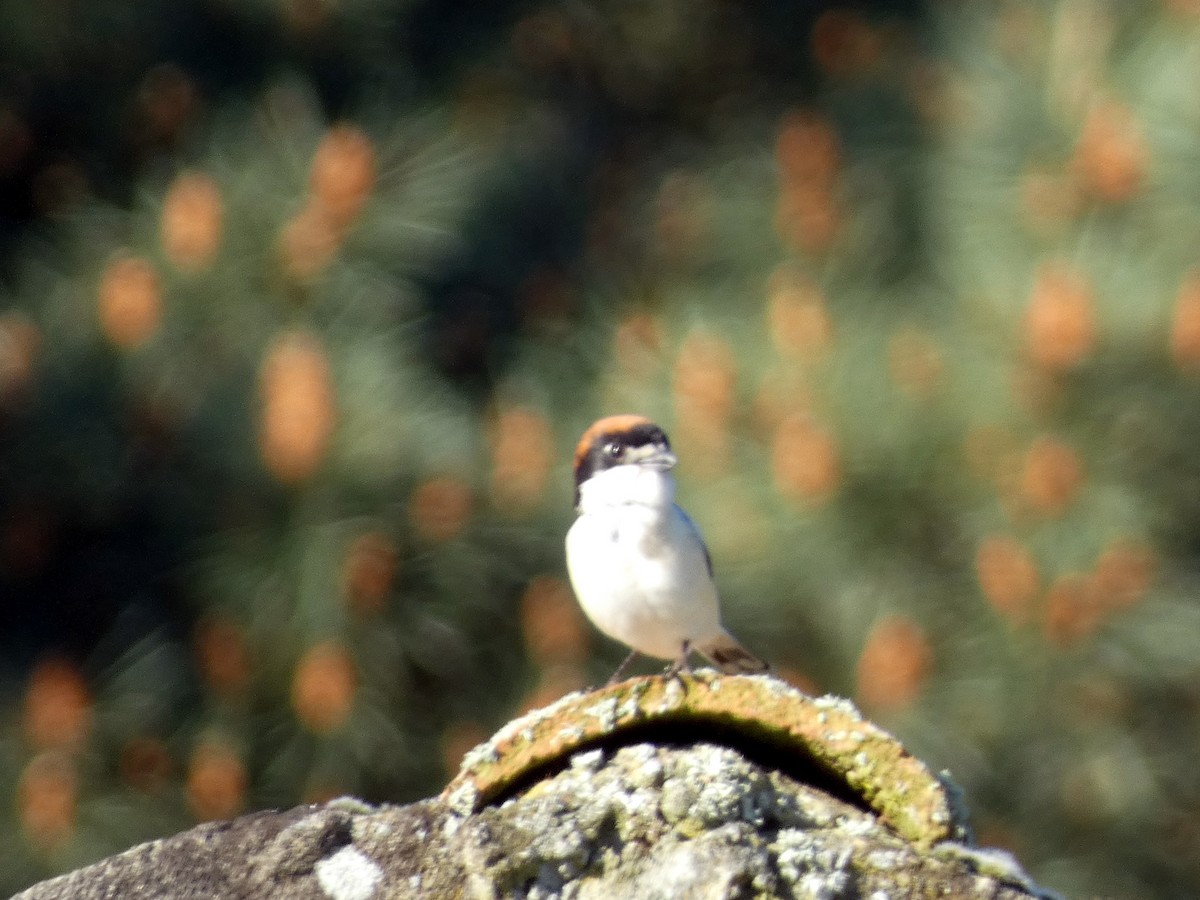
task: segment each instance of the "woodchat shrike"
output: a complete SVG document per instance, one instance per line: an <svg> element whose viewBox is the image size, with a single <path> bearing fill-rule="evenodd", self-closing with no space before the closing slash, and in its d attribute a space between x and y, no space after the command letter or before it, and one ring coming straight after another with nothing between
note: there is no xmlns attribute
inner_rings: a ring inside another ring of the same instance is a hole
<svg viewBox="0 0 1200 900"><path fill-rule="evenodd" d="M578 515L566 537L566 560L571 583L583 610L600 631L634 649L609 682L617 682L637 654L673 661L671 673L687 668L688 655L696 650L727 674L764 672L769 667L732 637L722 625L711 559L697 526L675 502L675 481L671 471L677 462L664 431L650 420L633 414L602 418L586 430L578 444L574 458L575 504Z"/></svg>

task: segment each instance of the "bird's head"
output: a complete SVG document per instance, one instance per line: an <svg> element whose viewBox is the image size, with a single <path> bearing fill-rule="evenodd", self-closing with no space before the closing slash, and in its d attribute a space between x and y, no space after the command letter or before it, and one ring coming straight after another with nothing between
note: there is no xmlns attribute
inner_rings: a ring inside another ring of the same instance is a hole
<svg viewBox="0 0 1200 900"><path fill-rule="evenodd" d="M673 482L668 472L678 463L666 434L658 425L643 416L624 414L603 418L592 424L583 434L577 446L574 459L575 507L581 509L586 492L588 504L616 505L634 503L654 504L673 501Z"/></svg>

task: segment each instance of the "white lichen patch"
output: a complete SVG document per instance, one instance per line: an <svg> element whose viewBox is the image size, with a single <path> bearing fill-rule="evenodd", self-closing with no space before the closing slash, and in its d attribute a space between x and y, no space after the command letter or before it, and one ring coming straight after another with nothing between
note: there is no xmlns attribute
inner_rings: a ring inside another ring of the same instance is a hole
<svg viewBox="0 0 1200 900"><path fill-rule="evenodd" d="M442 829L444 837L451 838L456 834L462 825L464 820L452 815L447 817L444 823Z"/></svg>
<svg viewBox="0 0 1200 900"><path fill-rule="evenodd" d="M874 818L862 814L855 816L842 816L837 819L838 828L844 833L852 835L866 835L877 829L877 824Z"/></svg>
<svg viewBox="0 0 1200 900"><path fill-rule="evenodd" d="M325 895L333 900L368 900L374 893L384 873L380 866L360 851L351 846L344 846L332 855L317 861L313 869L318 882Z"/></svg>
<svg viewBox="0 0 1200 900"><path fill-rule="evenodd" d="M370 814L375 811L375 807L360 799L351 795L343 795L328 801L325 805L326 809L364 815Z"/></svg>
<svg viewBox="0 0 1200 900"><path fill-rule="evenodd" d="M658 805L658 795L649 790L636 790L628 793L616 793L613 797L613 805L620 806L626 820L643 818L657 814Z"/></svg>
<svg viewBox="0 0 1200 900"><path fill-rule="evenodd" d="M780 830L773 847L780 875L790 884L796 885L796 896L823 896L834 897L848 885L851 850L847 846L828 843L820 834L790 828ZM807 875L818 871L833 889L835 881L840 883L836 893L820 894L815 885L809 885L803 894L800 889L801 880Z"/></svg>
<svg viewBox="0 0 1200 900"><path fill-rule="evenodd" d="M845 872L807 872L796 883L793 888L794 896L800 900L836 900L840 898L852 896L851 889L851 880L849 874Z"/></svg>
<svg viewBox="0 0 1200 900"><path fill-rule="evenodd" d="M354 822L353 829L355 835L364 838L369 838L375 840L383 839L392 833L392 825L387 821L378 817L372 816L370 817L362 817Z"/></svg>
<svg viewBox="0 0 1200 900"><path fill-rule="evenodd" d="M500 759L500 754L493 741L489 741L480 744L465 753L462 760L461 769L474 769L486 764L496 764Z"/></svg>
<svg viewBox="0 0 1200 900"><path fill-rule="evenodd" d="M811 700L812 705L819 709L824 709L839 712L851 718L861 719L861 713L851 701L845 698L830 694L827 694Z"/></svg>
<svg viewBox="0 0 1200 900"><path fill-rule="evenodd" d="M655 748L647 743L621 748L616 754L612 762L624 773L628 782L636 788L652 788L661 785L664 774L663 766Z"/></svg>
<svg viewBox="0 0 1200 900"><path fill-rule="evenodd" d="M740 676L739 680L745 679L757 682L773 695L790 699L806 698L805 694L789 683L768 673L763 675L745 676Z"/></svg>
<svg viewBox="0 0 1200 900"><path fill-rule="evenodd" d="M669 679L658 707L658 712L665 712L677 709L686 698L685 690L682 682L677 678Z"/></svg>
<svg viewBox="0 0 1200 900"><path fill-rule="evenodd" d="M619 720L618 715L619 702L616 697L606 697L602 700L589 704L580 710L580 715L596 720L597 724L605 731L612 731L616 726Z"/></svg>
<svg viewBox="0 0 1200 900"><path fill-rule="evenodd" d="M596 751L570 755L585 742L606 734L619 734L627 725L679 717L696 726L712 718L722 724L712 739L738 746L736 732L753 724L756 735L765 728L782 747L793 741L802 755L812 756L879 809L886 803L897 828L912 840L937 840L954 816L940 799L941 785L915 760L899 757L882 743L895 741L865 720L850 701L828 695L815 699L771 677L726 677L705 672L677 678L646 677L592 693L574 693L508 724L494 739L468 752L462 773L443 797L460 816L477 812L484 800L522 776L516 769L555 760L568 763L567 782L576 770L590 776L610 771L622 785L621 796L608 799L608 815L617 815L618 827L642 811L626 799L637 790L661 791L662 804L651 804L656 827L671 827L687 839L716 824L731 822L755 825L772 821L820 826L836 817L827 809L781 808L761 776L752 776L738 751L711 745L695 745L684 766L666 765L653 747L622 748L605 756ZM583 795L593 789L587 782L576 787ZM896 796L909 804L898 813Z"/></svg>
<svg viewBox="0 0 1200 900"><path fill-rule="evenodd" d="M639 690L629 694L620 705L619 710L619 714L622 720L628 720L636 718L639 714L641 710L641 698L645 691Z"/></svg>
<svg viewBox="0 0 1200 900"><path fill-rule="evenodd" d="M954 842L944 842L937 847L937 854L969 862L979 873L996 880L1018 886L1030 894L1043 900L1062 900L1058 894L1035 883L1012 854L1004 849L974 847Z"/></svg>
<svg viewBox="0 0 1200 900"><path fill-rule="evenodd" d="M763 780L751 771L739 754L727 748L704 744L695 746L684 760L664 773L659 804L664 821L679 825L685 833L740 821L760 822L764 820L763 808L773 804L769 797L763 804L757 799Z"/></svg>
<svg viewBox="0 0 1200 900"><path fill-rule="evenodd" d="M582 725L577 723L562 727L558 732L559 739L569 744L574 744L583 740L587 733L586 728Z"/></svg>
<svg viewBox="0 0 1200 900"><path fill-rule="evenodd" d="M898 849L879 849L869 852L865 858L865 864L877 871L889 871L900 868L908 863L911 855L906 851Z"/></svg>
<svg viewBox="0 0 1200 900"><path fill-rule="evenodd" d="M591 750L574 754L570 761L570 765L574 769L586 772L593 772L598 771L604 762L604 752L600 749Z"/></svg>
<svg viewBox="0 0 1200 900"><path fill-rule="evenodd" d="M479 792L475 784L469 780L464 780L444 798L447 806L456 813L463 816L470 815L477 807L479 799Z"/></svg>

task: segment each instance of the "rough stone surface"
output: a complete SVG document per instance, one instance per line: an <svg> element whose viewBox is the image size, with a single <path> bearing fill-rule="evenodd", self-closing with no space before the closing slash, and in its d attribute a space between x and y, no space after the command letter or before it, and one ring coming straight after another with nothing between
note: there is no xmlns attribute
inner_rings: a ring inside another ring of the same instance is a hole
<svg viewBox="0 0 1200 900"><path fill-rule="evenodd" d="M954 791L890 735L864 718L849 700L830 696L813 698L770 676L726 677L708 671L671 678L639 677L594 692L569 694L553 704L512 721L466 757L461 771L442 796L464 815L500 798L540 769L580 749L642 733L657 741L683 742L711 735L753 757L870 809L907 839L926 848L945 840L969 840L969 828Z"/></svg>
<svg viewBox="0 0 1200 900"><path fill-rule="evenodd" d="M598 739L586 721L574 720L590 738L562 737L564 729L577 736L564 712L578 702L593 710L613 694L604 692L555 703L550 719L520 720L475 752L443 796L402 807L371 807L349 797L319 806L245 816L229 823L209 824L135 849L28 889L18 900L195 897L358 900L393 898L569 900L716 900L720 898L787 898L793 900L912 897L1014 898L1043 896L1011 858L966 844L960 812L946 796L927 806L938 779L903 762L884 733L860 723L855 755L879 741L890 763L881 768L859 758L850 768L861 775L870 770L870 797L828 767L812 768L812 748L791 748L810 763L799 767L777 752L763 753L762 728L751 728L750 740L727 720L719 727L708 713L679 733L621 724L623 713L592 715L605 735ZM945 809L944 838L932 841L903 814L889 824L880 795L923 798L921 808ZM747 678L711 678L704 683L735 699ZM916 785L875 784L888 770L923 779ZM555 752L536 747L538 731L551 720ZM819 701L792 698L799 721ZM516 768L503 768L513 747L524 762ZM480 779L479 766L493 773L504 770L503 779ZM658 705L666 688L641 694ZM844 740L840 720L832 728L835 744ZM817 773L816 784L803 780L806 773Z"/></svg>

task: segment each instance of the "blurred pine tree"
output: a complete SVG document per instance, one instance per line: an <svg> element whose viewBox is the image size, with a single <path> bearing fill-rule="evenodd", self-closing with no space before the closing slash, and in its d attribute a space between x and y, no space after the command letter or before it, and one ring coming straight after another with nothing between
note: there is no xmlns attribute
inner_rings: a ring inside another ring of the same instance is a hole
<svg viewBox="0 0 1200 900"><path fill-rule="evenodd" d="M51 14L18 2L0 5L0 200L5 216L0 338L0 770L12 840L0 848L0 889L10 889L199 820L348 793L400 801L434 792L467 748L514 712L602 678L621 650L597 642L564 583L560 541L570 519L568 448L596 415L635 409L664 422L678 447L683 497L709 537L732 629L804 688L848 693L966 787L984 841L1012 847L1040 880L1071 894L1191 896L1200 884L1190 742L1200 657L1193 648L1200 469L1192 452L1200 355L1199 218L1191 201L1200 124L1189 93L1200 63L1200 17L1191 2L1082 0L737 6L694 2L497 5L486 14L437 3L132 4L108 0Z"/></svg>

